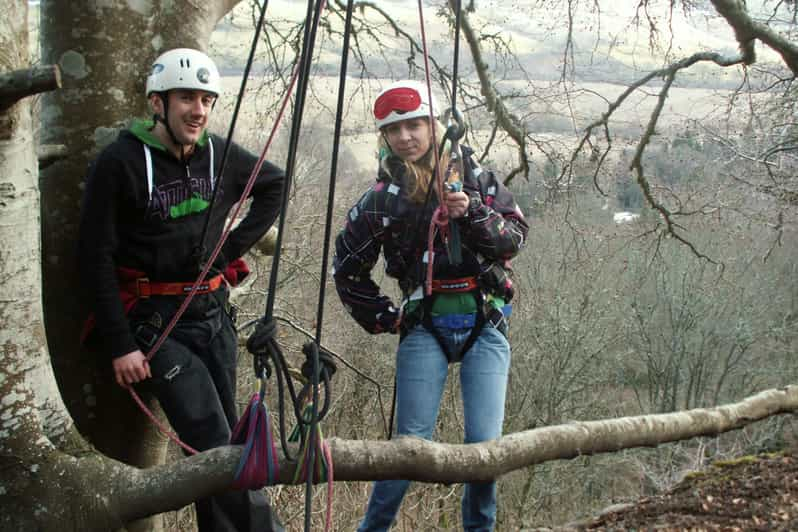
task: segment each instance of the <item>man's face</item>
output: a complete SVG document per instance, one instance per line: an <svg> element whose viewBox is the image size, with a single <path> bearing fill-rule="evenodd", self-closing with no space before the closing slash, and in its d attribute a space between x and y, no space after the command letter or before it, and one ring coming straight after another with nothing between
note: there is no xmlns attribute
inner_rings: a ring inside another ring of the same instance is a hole
<svg viewBox="0 0 798 532"><path fill-rule="evenodd" d="M197 90L174 89L168 92L169 101L167 121L180 145L193 146L199 139L202 133L207 126L216 96L208 92ZM158 98L155 107L155 112L163 115L163 109Z"/></svg>

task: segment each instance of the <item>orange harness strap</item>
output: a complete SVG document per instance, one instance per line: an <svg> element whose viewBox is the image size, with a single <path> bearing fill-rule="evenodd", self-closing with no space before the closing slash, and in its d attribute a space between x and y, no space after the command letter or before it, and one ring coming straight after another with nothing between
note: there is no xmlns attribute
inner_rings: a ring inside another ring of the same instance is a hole
<svg viewBox="0 0 798 532"><path fill-rule="evenodd" d="M472 276L454 279L432 279L432 291L440 293L459 293L472 291L478 288L477 277Z"/></svg>
<svg viewBox="0 0 798 532"><path fill-rule="evenodd" d="M142 277L123 284L119 287L125 291L131 293L140 298L146 298L156 295L168 295L172 296L187 295L192 289L194 282L150 282L147 277ZM220 288L224 281L223 275L220 274L207 280L198 286L196 293L201 294L212 292Z"/></svg>

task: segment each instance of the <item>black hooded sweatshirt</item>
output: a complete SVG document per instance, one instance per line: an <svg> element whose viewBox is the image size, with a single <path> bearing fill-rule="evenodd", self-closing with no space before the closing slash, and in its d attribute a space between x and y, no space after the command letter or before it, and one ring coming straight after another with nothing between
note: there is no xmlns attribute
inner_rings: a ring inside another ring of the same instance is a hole
<svg viewBox="0 0 798 532"><path fill-rule="evenodd" d="M200 261L197 252L214 187L217 185L225 141L221 137L204 133L187 160L182 161L169 151L151 131L152 122L136 121L102 152L90 166L84 192L79 234L79 267L83 290L96 319L95 330L107 355L115 358L139 349L130 331L121 299L117 271L119 267L141 271L152 282L192 282L198 277ZM269 162L264 162L250 194L252 202L246 215L228 237L214 265L221 271L228 262L240 257L268 231L278 215L284 172ZM230 146L228 159L212 213L205 244L207 258L221 236L229 210L240 197L258 159L254 155L234 143Z"/></svg>

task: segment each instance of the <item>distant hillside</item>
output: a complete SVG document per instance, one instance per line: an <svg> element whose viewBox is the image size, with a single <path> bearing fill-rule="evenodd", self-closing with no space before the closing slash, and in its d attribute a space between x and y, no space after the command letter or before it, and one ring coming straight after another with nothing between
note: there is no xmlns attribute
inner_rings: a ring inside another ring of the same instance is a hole
<svg viewBox="0 0 798 532"><path fill-rule="evenodd" d="M571 80L589 82L629 83L651 70L699 51L711 50L734 55L737 46L730 28L710 7L695 7L688 14L677 8L671 15L664 4L637 20L634 5L618 2L603 2L601 12L581 8L574 14L573 51L568 55L576 67L566 73ZM561 78L567 35L567 19L533 0L501 1L476 1L477 10L469 15L472 26L488 36L495 35L503 38L517 59L517 64L507 63L493 48L489 38L482 41L485 57L497 79L512 80L533 79L552 82ZM218 25L212 41L213 53L224 58L225 73L233 75L241 71L251 42L253 13L247 2L243 2ZM450 30L435 13L442 2L429 2L425 20L431 54L440 64L451 65L453 50ZM694 67L678 79L678 86L730 89L740 82L735 69L722 70L712 65ZM415 3L396 0L382 0L379 5L395 19L408 33L418 35L418 12ZM393 77L393 70L401 67L407 46L391 36L386 44L393 49L389 54L402 62L390 66L380 53L366 58L369 72L376 77ZM323 52L314 65L314 71L321 75L335 75L340 65L338 43L325 38L321 43ZM271 2L266 19L296 22L304 16L304 2ZM467 48L463 45L461 72L466 75L473 70ZM759 61L778 59L775 55L760 46ZM658 25L652 41L648 19ZM358 74L358 66L350 60L352 75ZM375 15L370 19L379 22Z"/></svg>

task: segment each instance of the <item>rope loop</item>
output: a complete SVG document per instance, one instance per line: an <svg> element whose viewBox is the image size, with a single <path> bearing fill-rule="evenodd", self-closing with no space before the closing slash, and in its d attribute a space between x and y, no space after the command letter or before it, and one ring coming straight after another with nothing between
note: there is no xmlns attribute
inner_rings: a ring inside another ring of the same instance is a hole
<svg viewBox="0 0 798 532"><path fill-rule="evenodd" d="M322 408L317 412L315 420L306 416L307 412L297 416L298 424L305 425L316 423L325 417L331 403L331 378L337 368L330 353L323 348L320 348L316 342L306 342L303 347L303 352L306 356L306 361L302 364L301 374L309 380L302 389L298 397L300 403L313 404L317 399L319 384L324 384L324 399Z"/></svg>

